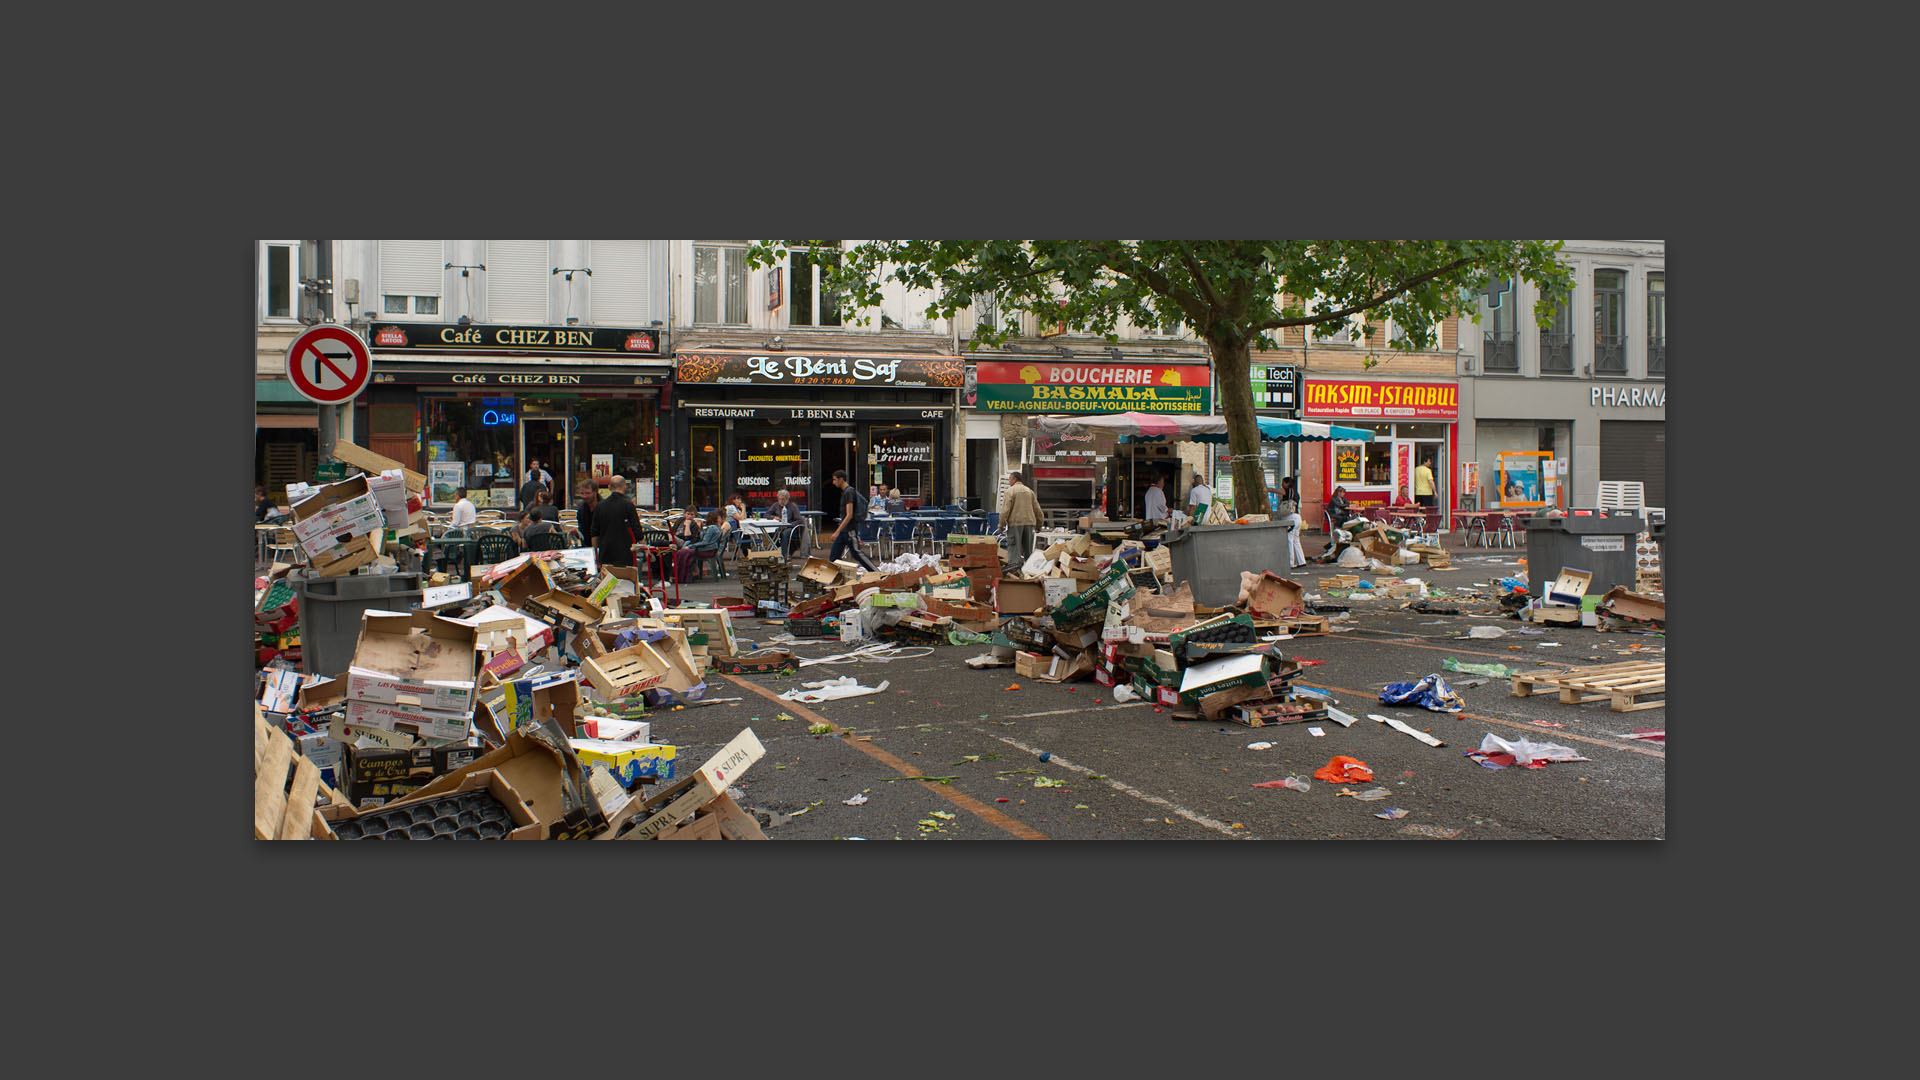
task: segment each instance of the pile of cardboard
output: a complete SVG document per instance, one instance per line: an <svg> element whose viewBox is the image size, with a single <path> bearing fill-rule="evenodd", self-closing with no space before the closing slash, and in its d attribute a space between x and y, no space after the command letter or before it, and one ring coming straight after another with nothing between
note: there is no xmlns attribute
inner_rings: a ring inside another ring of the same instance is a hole
<svg viewBox="0 0 1920 1080"><path fill-rule="evenodd" d="M338 576L362 570L392 571L397 565L393 556L426 541L423 518L426 478L385 457L350 443L339 443L333 456L365 473L330 484L293 483L286 487L293 518L292 526L298 562L311 577Z"/></svg>

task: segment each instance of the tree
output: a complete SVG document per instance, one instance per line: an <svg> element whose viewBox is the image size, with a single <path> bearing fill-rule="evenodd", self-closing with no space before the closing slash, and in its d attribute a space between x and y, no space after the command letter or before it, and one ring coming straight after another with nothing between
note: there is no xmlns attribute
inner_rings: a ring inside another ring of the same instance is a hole
<svg viewBox="0 0 1920 1080"><path fill-rule="evenodd" d="M1267 501L1251 387L1251 350L1278 347L1273 332L1300 325L1332 330L1346 323L1363 332L1369 319L1391 318L1404 332L1387 346L1400 352L1432 348L1436 322L1478 310L1469 298L1500 278L1521 277L1542 289L1534 314L1542 328L1552 325L1553 301L1571 290L1572 273L1557 260L1558 241L1015 241L865 241L845 251L837 267L822 266L823 284L837 295L844 317L868 324L887 280L932 293L928 318L951 318L980 296L992 296L1003 307L1050 312L1043 318L1117 341L1116 325L1123 316L1139 327L1185 323L1209 344L1217 389L1228 429L1236 507L1243 513L1265 512ZM753 244L747 257L754 265L771 265L808 241L766 241ZM980 325L969 339L974 347L998 346L1014 334L1008 326Z"/></svg>

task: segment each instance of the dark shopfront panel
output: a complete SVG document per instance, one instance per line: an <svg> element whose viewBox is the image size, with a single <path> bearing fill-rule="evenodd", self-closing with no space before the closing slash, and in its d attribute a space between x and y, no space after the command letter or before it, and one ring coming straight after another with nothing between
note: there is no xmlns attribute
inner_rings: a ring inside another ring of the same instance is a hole
<svg viewBox="0 0 1920 1080"><path fill-rule="evenodd" d="M514 494L534 458L555 478L559 505L572 506L574 490L593 478L595 467L629 478L629 491L643 507L657 505L660 456L658 410L664 372L640 376L599 372L379 371L369 404L371 448L433 477L451 480L453 467L478 504L503 508L518 504Z"/></svg>
<svg viewBox="0 0 1920 1080"><path fill-rule="evenodd" d="M1666 470L1664 421L1639 421L1601 420L1600 425L1600 481L1640 481L1643 485L1644 505L1664 508L1667 504L1664 488Z"/></svg>
<svg viewBox="0 0 1920 1080"><path fill-rule="evenodd" d="M770 506L783 486L804 509L837 513L838 497L829 480L835 469L846 469L850 481L871 492L876 487L898 488L909 506L942 506L951 501L951 394L943 394L944 401L898 402L817 405L682 401L672 412L684 435L686 486L671 493L696 507L717 507L736 490L743 490L750 508Z"/></svg>

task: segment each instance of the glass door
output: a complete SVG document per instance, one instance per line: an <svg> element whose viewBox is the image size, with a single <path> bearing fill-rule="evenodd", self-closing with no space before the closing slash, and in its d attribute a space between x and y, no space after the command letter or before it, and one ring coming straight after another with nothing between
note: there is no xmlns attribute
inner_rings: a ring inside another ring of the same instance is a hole
<svg viewBox="0 0 1920 1080"><path fill-rule="evenodd" d="M544 471L553 477L552 490L554 506L563 508L570 505L567 484L573 474L571 464L571 438L572 418L565 415L522 415L519 419L519 438L520 446L519 465L516 476L516 486L524 484L534 461L538 461Z"/></svg>

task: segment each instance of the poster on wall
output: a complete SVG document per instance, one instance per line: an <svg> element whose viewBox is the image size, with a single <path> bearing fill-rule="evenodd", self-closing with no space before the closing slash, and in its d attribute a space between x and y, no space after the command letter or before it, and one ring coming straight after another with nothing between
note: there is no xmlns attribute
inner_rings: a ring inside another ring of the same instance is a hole
<svg viewBox="0 0 1920 1080"><path fill-rule="evenodd" d="M1504 508L1540 507L1546 505L1544 496L1542 459L1552 460L1550 452L1534 451L1518 451L1499 453L1498 505Z"/></svg>
<svg viewBox="0 0 1920 1080"><path fill-rule="evenodd" d="M1361 482L1363 453L1361 444L1336 444L1334 451L1334 478L1336 484L1352 484L1357 485Z"/></svg>
<svg viewBox="0 0 1920 1080"><path fill-rule="evenodd" d="M1555 459L1549 457L1542 461L1543 501L1550 504L1557 503L1556 493L1557 489L1558 463Z"/></svg>
<svg viewBox="0 0 1920 1080"><path fill-rule="evenodd" d="M431 507L452 507L458 500L458 491L465 483L465 463L460 461L443 461L429 462L429 478L431 490Z"/></svg>
<svg viewBox="0 0 1920 1080"><path fill-rule="evenodd" d="M1461 500L1463 507L1477 509L1479 494L1479 463L1475 461L1461 463Z"/></svg>
<svg viewBox="0 0 1920 1080"><path fill-rule="evenodd" d="M1395 448L1396 502L1412 503L1412 444L1401 442Z"/></svg>
<svg viewBox="0 0 1920 1080"><path fill-rule="evenodd" d="M597 486L605 486L613 474L613 454L591 454L591 464L593 479Z"/></svg>

